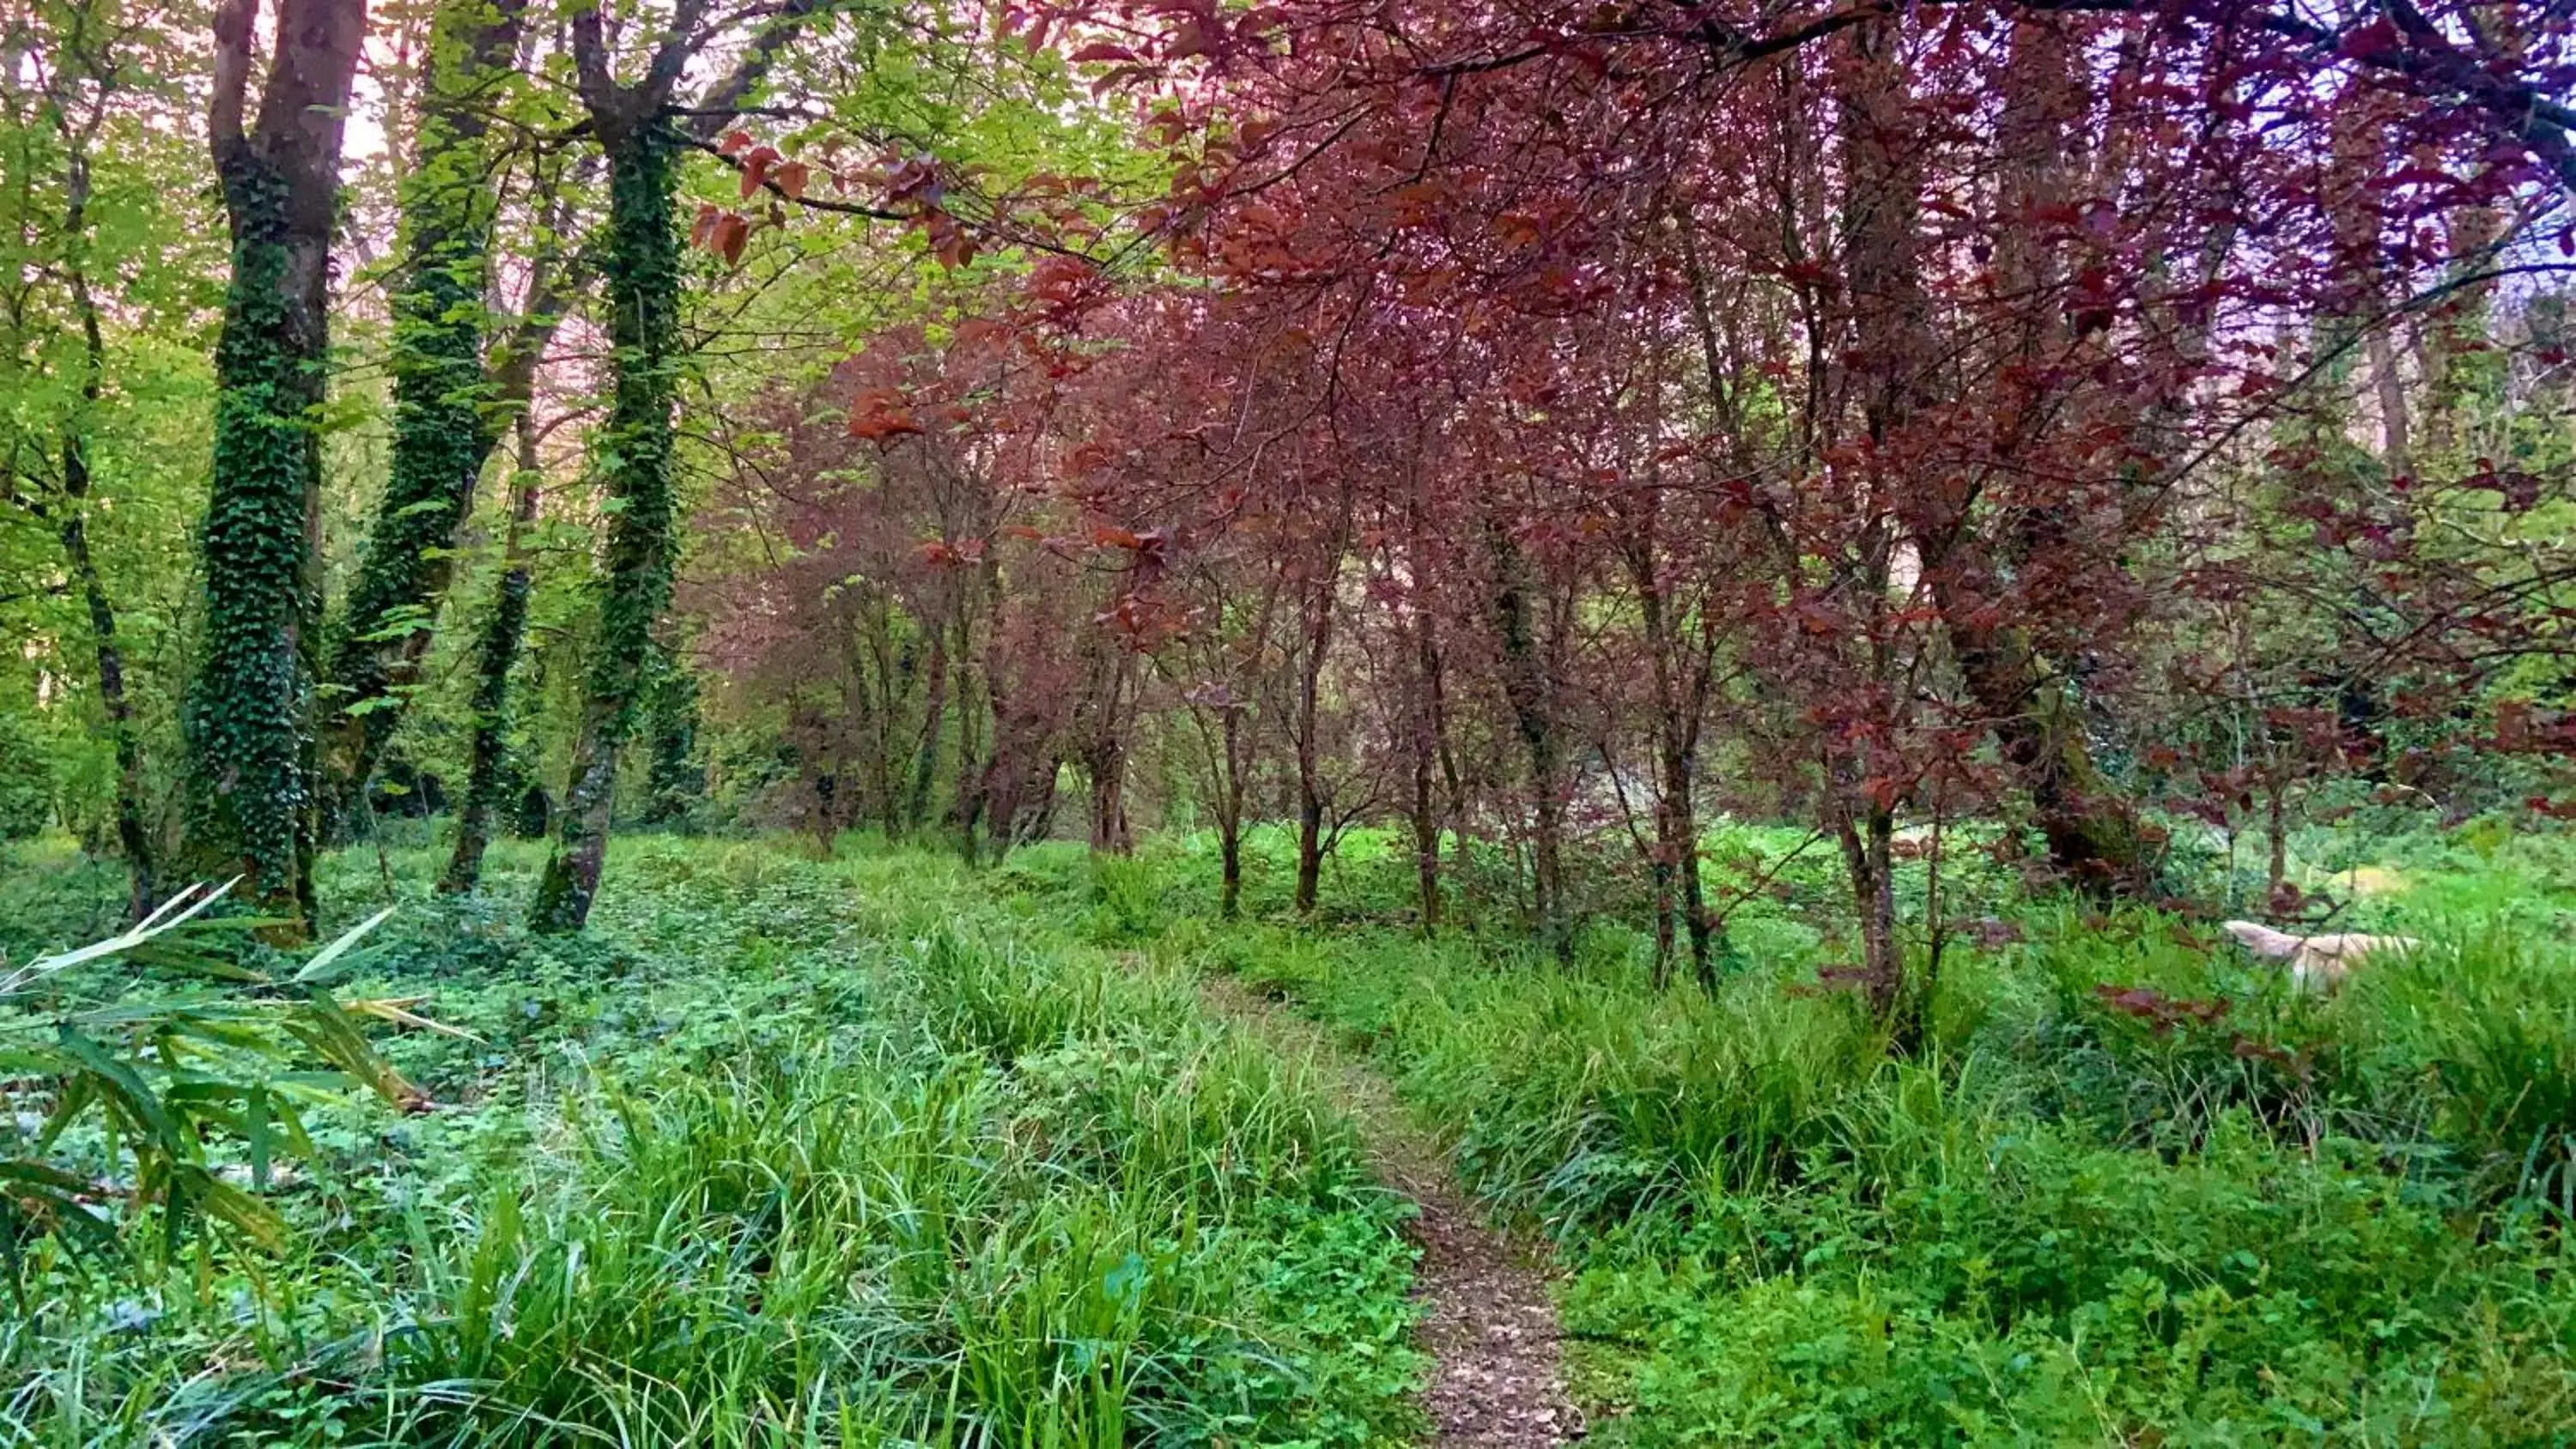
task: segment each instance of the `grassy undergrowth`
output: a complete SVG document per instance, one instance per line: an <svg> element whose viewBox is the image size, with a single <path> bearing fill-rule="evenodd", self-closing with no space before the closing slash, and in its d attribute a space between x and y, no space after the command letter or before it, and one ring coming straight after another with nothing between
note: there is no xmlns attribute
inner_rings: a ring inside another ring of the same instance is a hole
<svg viewBox="0 0 2576 1449"><path fill-rule="evenodd" d="M2562 1237L2576 1210L2576 971L2546 891L2513 878L2514 854L2539 873L2566 856L2557 844L2450 864L2437 844L2414 857L2424 894L2358 902L2353 918L2424 935L2427 949L2371 969L2331 1002L2300 998L2196 925L2146 912L2107 920L2044 904L2016 907L1983 948L1952 944L1925 1057L1892 1063L1850 999L1814 988L1813 965L1833 949L1830 911L1787 890L1764 902L1747 960L1717 993L1649 991L1631 937L1597 931L1576 970L1533 959L1501 938L1421 940L1400 929L1406 864L1383 853L1344 863L1340 925L1217 924L1194 912L1215 897L1196 853L1090 869L1074 853L1022 857L1016 885L1106 938L1152 938L1157 956L1212 964L1297 1003L1372 1053L1489 1199L1550 1226L1574 1271L1563 1305L1591 1397L1610 1412L1595 1440L1628 1445L1985 1443L2532 1445L2576 1443L2576 1298ZM1261 861L1250 899L1265 906L1281 866Z"/></svg>
<svg viewBox="0 0 2576 1449"><path fill-rule="evenodd" d="M0 1325L0 1444L532 1443L1061 1446L1153 1444L1363 1445L1399 1441L1412 1425L1407 1258L1389 1200L1365 1181L1348 1128L1295 1069L1201 1019L1184 978L996 908L944 857L879 851L814 862L766 844L621 842L589 937L527 938L514 924L533 860L510 855L487 897L431 899L431 852L340 857L325 885L350 910L403 906L354 970L353 989L425 999L416 1010L475 1035L401 1034L386 1051L440 1106L400 1118L353 1101L309 1115L315 1147L275 1195L294 1233L277 1253L201 1238L173 1262L79 1264L42 1245L17 1267L19 1298ZM116 885L65 858L21 859L5 887L12 953L92 932ZM149 967L111 967L64 986L99 999L169 986Z"/></svg>

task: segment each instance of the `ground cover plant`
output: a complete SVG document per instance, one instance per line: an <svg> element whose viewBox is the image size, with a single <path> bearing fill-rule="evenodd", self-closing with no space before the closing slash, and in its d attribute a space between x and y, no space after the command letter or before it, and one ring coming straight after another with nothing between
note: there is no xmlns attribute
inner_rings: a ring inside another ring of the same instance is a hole
<svg viewBox="0 0 2576 1449"><path fill-rule="evenodd" d="M952 861L913 854L814 862L765 846L665 843L619 853L633 888L602 903L602 931L575 944L528 937L491 900L433 901L428 852L394 858L395 914L349 970L366 991L400 992L450 1031L392 1034L383 1051L435 1106L404 1115L344 1096L306 1108L311 1153L278 1152L275 1245L201 1232L174 1253L73 1258L58 1238L17 1243L3 1410L10 1442L566 1442L1097 1445L1136 1442L1386 1443L1409 1424L1408 1263L1391 1200L1358 1173L1348 1130L1297 1069L1200 1020L1184 980L1019 924L977 903ZM173 984L148 964L83 987L111 1001ZM12 1030L62 1013L68 997L13 998ZM79 915L81 884L57 879L64 916Z"/></svg>
<svg viewBox="0 0 2576 1449"><path fill-rule="evenodd" d="M1562 1310L1609 1443L1938 1442L2555 1443L2567 1433L2576 1309L2563 1272L2568 1122L2560 1057L2573 1032L2563 951L2456 908L2464 897L2532 903L2494 863L2442 874L2436 843L2402 842L2426 885L2374 909L2428 942L2325 1002L2288 993L2278 973L2217 946L2206 926L2145 912L2104 920L2065 906L2025 907L2010 941L1963 954L1944 977L1933 1043L1912 1061L1888 1058L1875 1023L1848 992L1819 989L1812 955L1753 961L1714 994L1654 992L1643 957L1615 940L1571 973L1530 962L1525 944L1420 938L1392 923L1324 933L1208 922L1204 859L1155 862L1197 882L1198 912L1167 908L1166 949L1296 1002L1372 1054L1496 1208L1543 1221L1571 1267ZM1030 892L1081 896L1080 862L1014 868ZM1276 883L1292 869L1276 852L1252 877Z"/></svg>

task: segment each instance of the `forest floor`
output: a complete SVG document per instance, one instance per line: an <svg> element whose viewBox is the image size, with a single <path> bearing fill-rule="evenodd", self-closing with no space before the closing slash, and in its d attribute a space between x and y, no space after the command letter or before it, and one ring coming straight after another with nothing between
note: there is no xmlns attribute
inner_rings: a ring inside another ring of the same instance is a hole
<svg viewBox="0 0 2576 1449"><path fill-rule="evenodd" d="M1416 1340L1433 1362L1423 1401L1440 1449L1542 1449L1582 1437L1583 1418L1566 1393L1558 1349L1561 1332L1552 1297L1552 1269L1542 1244L1492 1225L1435 1140L1414 1123L1383 1074L1340 1047L1326 1029L1229 976L1203 980L1200 997L1209 1013L1241 1027L1285 1056L1306 1062L1320 1085L1359 1130L1367 1164L1379 1181L1417 1205L1406 1232L1420 1250L1413 1293L1422 1314Z"/></svg>
<svg viewBox="0 0 2576 1449"><path fill-rule="evenodd" d="M1183 836L1122 859L1049 843L972 874L952 854L848 840L621 838L588 934L532 938L519 924L543 845L502 842L483 892L437 896L434 839L325 861L330 927L394 912L333 974L350 999L399 1000L471 1036L371 1026L380 1049L437 1107L411 1116L295 1077L308 1142L267 1202L280 1230L266 1243L205 1224L172 1247L152 1213L120 1214L120 1256L81 1263L50 1242L10 1263L22 1313L1 1315L0 1446L249 1442L331 1448L566 1442L1038 1449L1287 1444L1320 1448L2100 1443L2566 1444L2576 1405L2576 888L2576 836L2458 829L2361 852L2321 835L2314 874L2401 873L2405 888L2360 898L2345 924L2426 942L2315 998L2188 916L2089 912L1958 871L1943 886L1995 927L1948 956L1923 1053L1896 1058L1856 1003L1818 978L1843 952L1842 890L1829 865L1792 869L1728 925L1737 958L1714 990L1653 988L1641 937L1604 918L1568 966L1528 949L1497 902L1425 940L1400 842L1346 836L1323 913L1296 918L1285 857L1255 855L1240 920L1217 919L1213 855ZM0 855L0 958L18 961L113 930L124 883L62 841ZM149 955L60 974L0 1008L0 1037L129 1032L134 1003L223 1001L225 982ZM99 1181L120 1170L98 1132L37 1147L20 1127L46 1087L0 1081L0 1157L45 1150ZM1720 845L1777 861L1798 837L1732 826ZM205 1142L206 1167L239 1177L241 1143ZM210 928L273 979L287 963Z"/></svg>

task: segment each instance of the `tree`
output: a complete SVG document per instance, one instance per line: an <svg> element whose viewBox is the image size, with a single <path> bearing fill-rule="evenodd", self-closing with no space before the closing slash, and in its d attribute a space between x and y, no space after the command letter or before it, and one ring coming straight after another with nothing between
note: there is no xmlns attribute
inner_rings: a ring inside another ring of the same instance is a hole
<svg viewBox="0 0 2576 1449"><path fill-rule="evenodd" d="M136 55L153 21L93 2L32 13L20 44L40 39L12 64L11 122L22 130L21 166L59 168L54 176L23 175L10 191L29 209L54 200L54 216L22 215L17 275L9 289L12 391L28 424L52 405L51 437L12 433L4 496L47 527L57 541L87 628L89 657L114 766L113 829L129 878L128 915L138 921L155 901L159 846L148 821L141 718L127 681L126 649L119 632L119 608L92 540L98 447L110 362L107 332L94 275L100 250L94 173L108 125L126 102ZM40 277L57 284L59 313L39 296Z"/></svg>
<svg viewBox="0 0 2576 1449"><path fill-rule="evenodd" d="M224 0L214 15L215 69L208 128L232 239L232 271L216 360L217 394L213 481L202 534L206 620L187 713L190 859L245 876L244 900L285 922L281 935L304 937L314 910L309 868L316 843L311 721L319 603L315 570L322 468L316 419L326 391L331 260L343 131L366 20L364 0L278 0L256 114L247 103L258 43L259 0Z"/></svg>
<svg viewBox="0 0 2576 1449"><path fill-rule="evenodd" d="M618 80L604 16L596 6L573 16L572 35L579 94L608 169L608 221L601 261L613 354L611 410L593 453L611 509L598 587L599 630L587 679L558 840L531 906L531 926L556 933L581 929L598 889L612 815L620 751L635 731L654 648L653 628L670 597L675 550L674 417L683 358L679 330L681 250L674 200L677 166L689 143L711 136L752 91L814 5L810 0L789 0L746 42L742 59L696 105L680 106L674 96L687 64L708 42L705 0L682 0L635 81Z"/></svg>
<svg viewBox="0 0 2576 1449"><path fill-rule="evenodd" d="M402 179L402 262L392 301L394 433L388 479L339 625L323 695L321 830L336 830L400 723L452 571L455 537L489 457L508 423L504 403L484 375L485 312L498 203L489 116L518 52L526 0L449 0L434 13L420 69L413 163ZM498 372L544 343L541 334L505 349Z"/></svg>

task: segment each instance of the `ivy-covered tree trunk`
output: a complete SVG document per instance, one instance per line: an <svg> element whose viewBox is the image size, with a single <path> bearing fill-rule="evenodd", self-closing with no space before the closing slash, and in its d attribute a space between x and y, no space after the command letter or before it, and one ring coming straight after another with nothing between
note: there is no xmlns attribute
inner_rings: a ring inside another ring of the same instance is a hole
<svg viewBox="0 0 2576 1449"><path fill-rule="evenodd" d="M449 0L436 16L423 69L415 164L401 187L403 258L399 285L392 298L394 430L389 476L333 646L323 702L323 822L326 832L360 792L400 721L452 574L451 545L501 430L488 400L481 346L496 202L487 137L493 86L507 71L517 45L525 0Z"/></svg>
<svg viewBox="0 0 2576 1449"><path fill-rule="evenodd" d="M704 771L697 758L696 738L700 720L698 684L674 649L662 648L645 689L648 760L644 821L661 826L684 820L704 792Z"/></svg>
<svg viewBox="0 0 2576 1449"><path fill-rule="evenodd" d="M602 265L609 302L614 374L611 413L596 445L597 464L611 507L603 569L598 581L599 623L556 846L531 907L531 926L541 931L572 932L584 925L599 885L611 818L620 750L635 732L642 692L654 655L653 625L670 597L673 568L673 447L679 352L680 244L673 212L674 177L681 136L656 109L629 125L600 124L600 140L610 168L609 237Z"/></svg>
<svg viewBox="0 0 2576 1449"><path fill-rule="evenodd" d="M310 713L314 672L320 449L314 419L325 397L330 244L335 221L341 132L366 19L360 0L280 0L271 60L255 126L243 125L255 27L256 0L228 0L216 15L217 58L210 132L231 234L232 268L217 355L213 482L201 538L207 623L185 711L190 864L245 877L237 898L288 922L279 935L306 935L313 908L309 872L313 844Z"/></svg>
<svg viewBox="0 0 2576 1449"><path fill-rule="evenodd" d="M471 705L473 726L467 782L460 806L458 836L439 886L444 893L464 893L476 889L495 817L509 782L506 770L509 681L520 651L533 584L525 536L538 515L542 477L533 417L523 410L514 421L517 457L512 486L512 505L505 544L506 562L491 615L476 645L476 683Z"/></svg>

